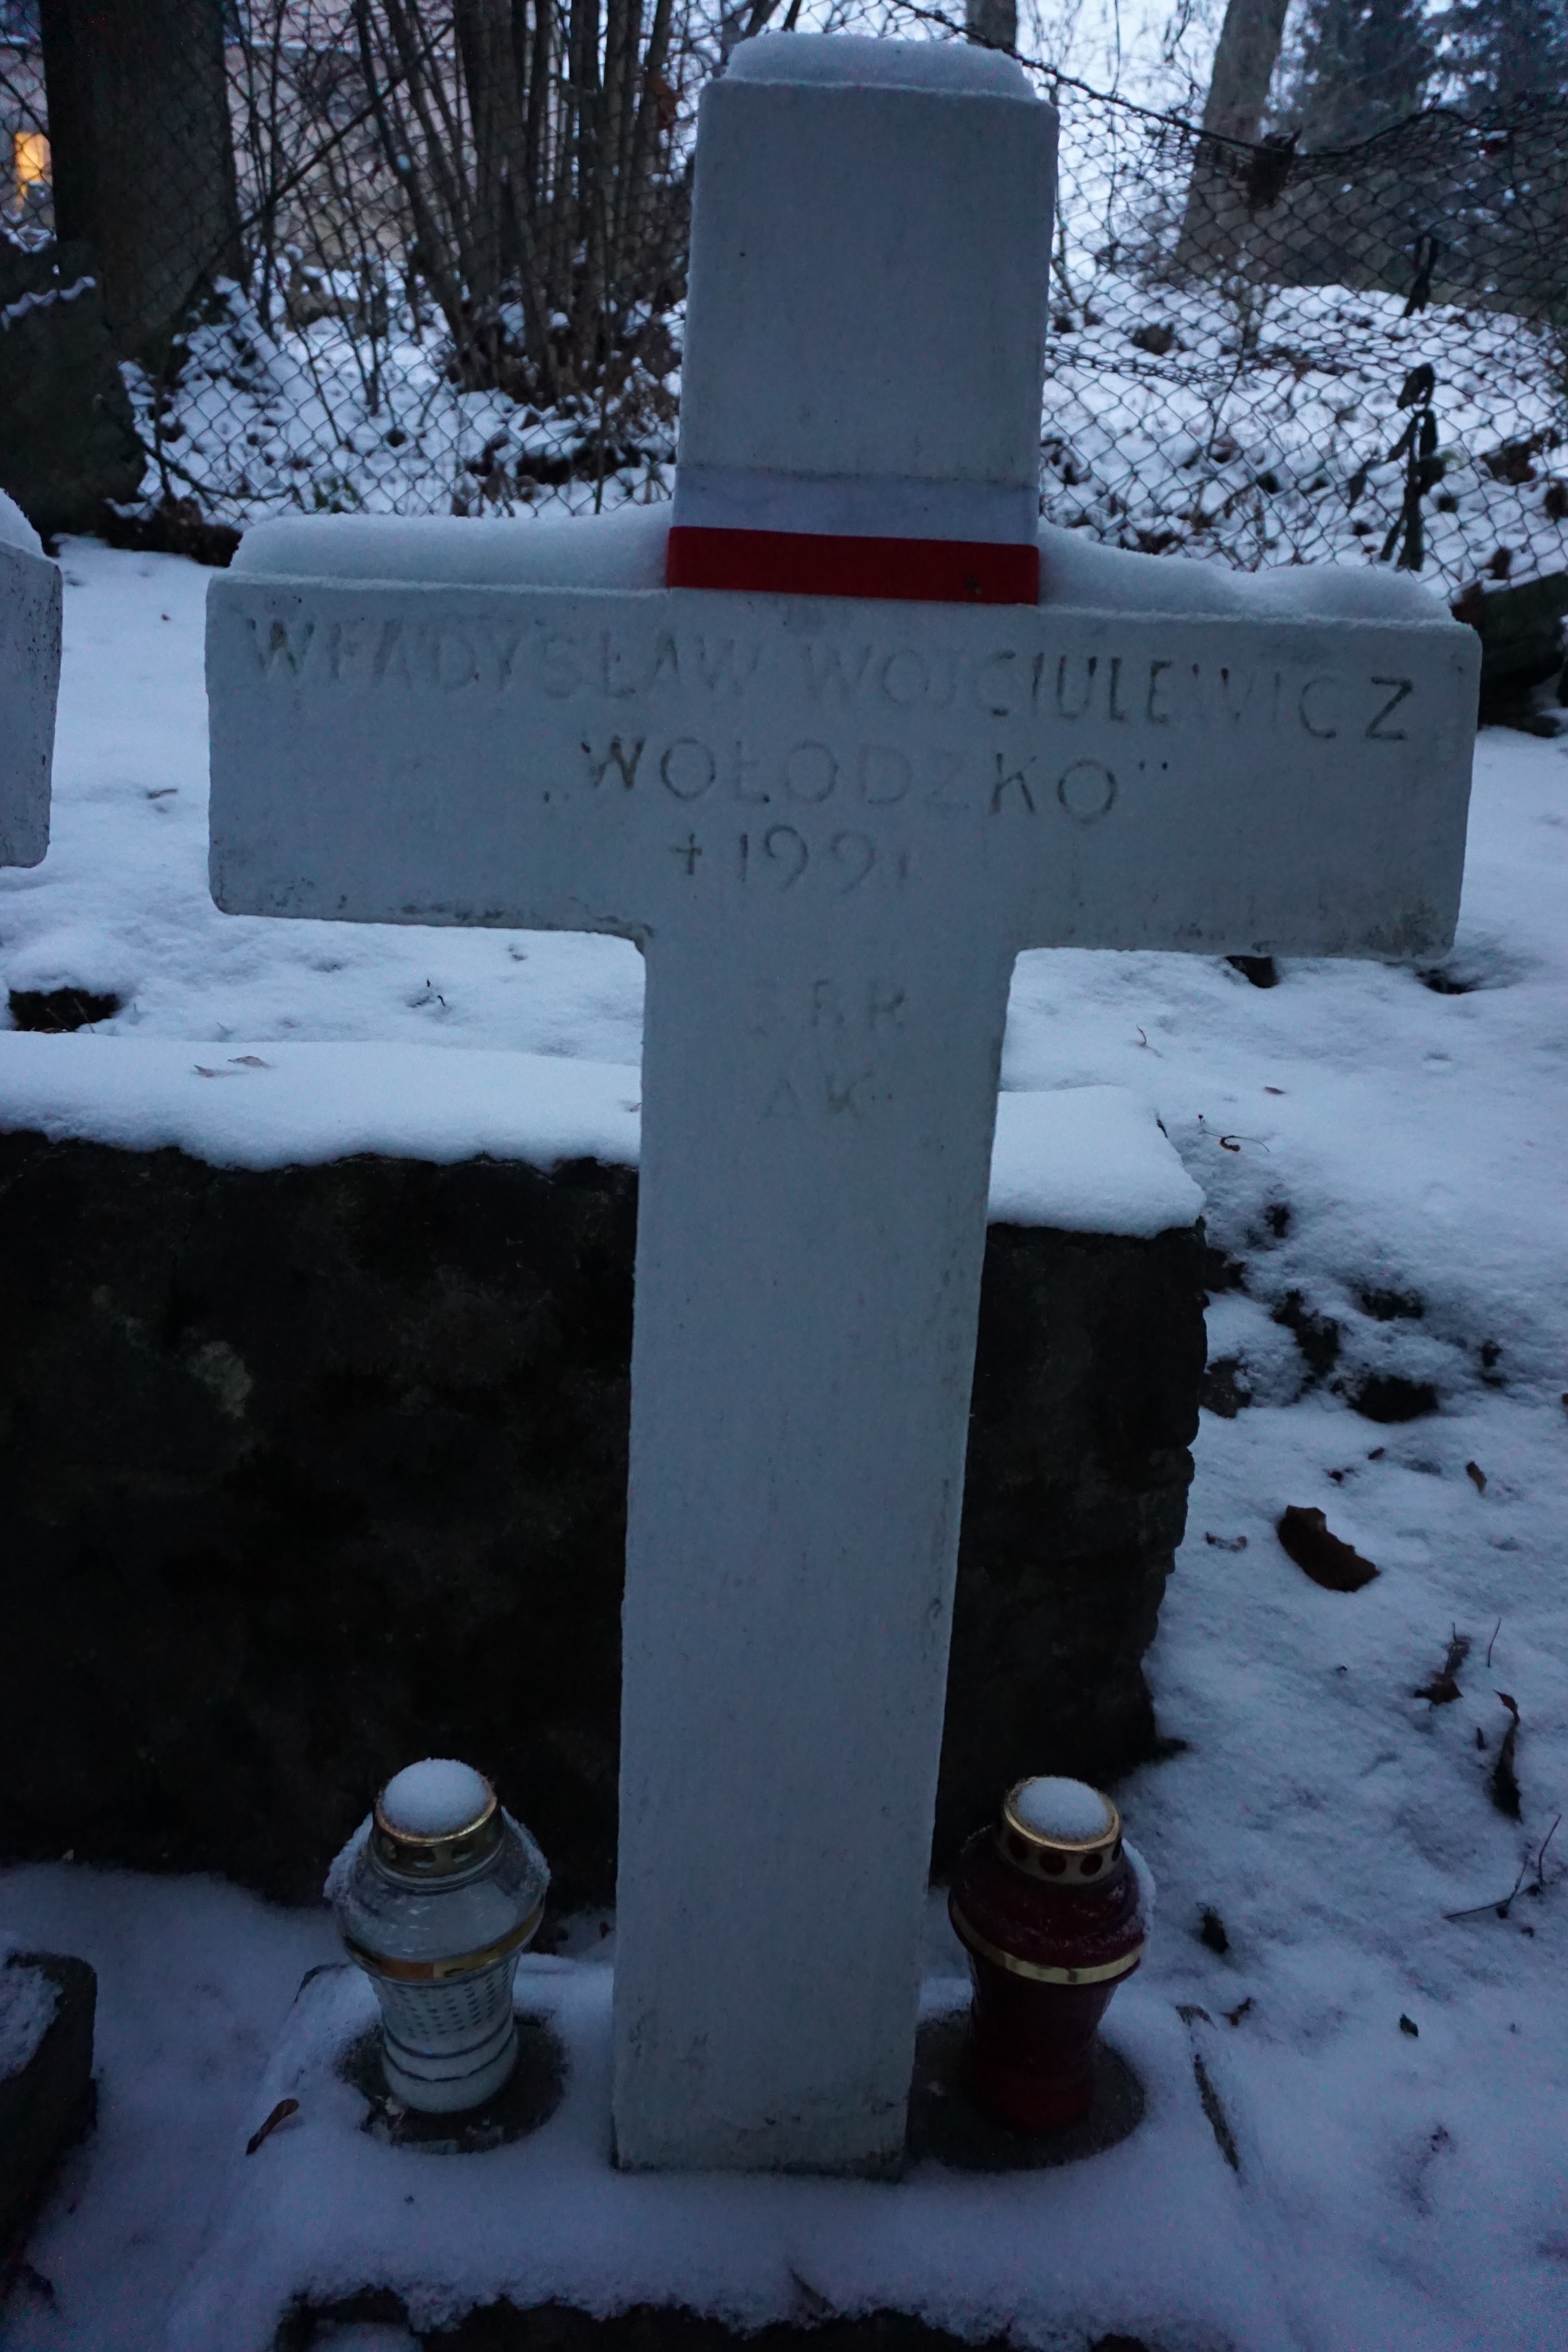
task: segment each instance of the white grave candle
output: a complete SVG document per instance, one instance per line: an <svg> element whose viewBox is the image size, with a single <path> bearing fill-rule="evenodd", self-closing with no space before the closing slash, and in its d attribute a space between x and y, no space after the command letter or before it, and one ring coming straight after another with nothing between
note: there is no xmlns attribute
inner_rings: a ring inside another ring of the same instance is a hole
<svg viewBox="0 0 1568 2352"><path fill-rule="evenodd" d="M51 763L61 644L62 581L58 565L44 556L38 537L14 502L0 490L0 866L33 866L44 858L48 844Z"/></svg>
<svg viewBox="0 0 1568 2352"><path fill-rule="evenodd" d="M305 523L261 528L210 590L214 897L233 911L367 920L523 925L618 931L645 950L647 991L624 1659L615 2117L619 2158L629 2165L876 2168L898 2161L910 2067L992 1130L1009 973L1026 945L1402 955L1440 950L1458 912L1475 697L1476 639L1401 582L1363 595L1368 619L1161 616L1134 558L1121 610L1016 602L1026 543L1048 238L1049 121L1009 63L963 48L866 44L769 36L703 101L680 484L672 572L855 587L858 596L658 587L666 532L657 513L549 527ZM756 225L759 287L724 236L731 214ZM812 345L854 320L865 339L840 370ZM963 388L898 391L904 372L952 370ZM788 249L805 217L816 239L813 268ZM793 290L775 313L763 297L773 270ZM842 154L875 156L863 185Z"/></svg>

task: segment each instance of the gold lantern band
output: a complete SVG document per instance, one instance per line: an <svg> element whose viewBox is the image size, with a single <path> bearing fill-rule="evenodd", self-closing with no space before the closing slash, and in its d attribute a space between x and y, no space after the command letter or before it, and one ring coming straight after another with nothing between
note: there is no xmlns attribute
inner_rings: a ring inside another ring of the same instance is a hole
<svg viewBox="0 0 1568 2352"><path fill-rule="evenodd" d="M950 1915L955 1931L967 1948L1009 1972L1033 1981L1060 1985L1088 1985L1110 1981L1131 1972L1140 1963L1145 1948L1142 1942L1131 1952L1112 1961L1079 1969L1037 1964L1010 1954L980 1935L954 1905L950 1905Z"/></svg>

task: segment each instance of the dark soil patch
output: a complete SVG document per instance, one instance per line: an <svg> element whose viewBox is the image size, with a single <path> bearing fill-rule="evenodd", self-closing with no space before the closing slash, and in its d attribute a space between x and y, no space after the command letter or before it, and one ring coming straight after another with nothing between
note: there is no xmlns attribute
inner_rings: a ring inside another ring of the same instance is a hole
<svg viewBox="0 0 1568 2352"><path fill-rule="evenodd" d="M1226 961L1251 984L1258 989L1271 989L1279 983L1279 975L1274 958L1270 956L1235 954L1226 957Z"/></svg>
<svg viewBox="0 0 1568 2352"><path fill-rule="evenodd" d="M1377 1373L1366 1376L1350 1393L1350 1402L1356 1412L1383 1425L1405 1423L1437 1412L1439 1401L1437 1391L1430 1382L1411 1381L1400 1375Z"/></svg>
<svg viewBox="0 0 1568 2352"><path fill-rule="evenodd" d="M206 520L194 498L166 499L148 512L126 515L108 507L100 527L103 538L113 547L134 551L176 554L213 568L228 568L243 535L237 528Z"/></svg>
<svg viewBox="0 0 1568 2352"><path fill-rule="evenodd" d="M45 1034L67 1034L113 1017L121 1008L122 1000L112 994L100 994L83 989L68 987L50 991L10 991L8 1007L16 1030Z"/></svg>

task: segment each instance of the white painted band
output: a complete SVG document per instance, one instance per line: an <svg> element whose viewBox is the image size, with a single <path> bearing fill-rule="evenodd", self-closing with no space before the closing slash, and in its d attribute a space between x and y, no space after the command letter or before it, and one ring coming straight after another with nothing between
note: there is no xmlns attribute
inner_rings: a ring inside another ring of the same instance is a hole
<svg viewBox="0 0 1568 2352"><path fill-rule="evenodd" d="M683 463L677 469L672 520L679 526L999 544L1033 544L1038 531L1038 495L1034 486L905 477L819 477L765 469Z"/></svg>

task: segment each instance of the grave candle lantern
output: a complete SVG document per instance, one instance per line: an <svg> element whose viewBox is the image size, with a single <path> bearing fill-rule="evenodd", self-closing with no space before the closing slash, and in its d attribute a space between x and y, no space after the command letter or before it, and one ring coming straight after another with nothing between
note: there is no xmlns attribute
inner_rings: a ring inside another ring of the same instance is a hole
<svg viewBox="0 0 1568 2352"><path fill-rule="evenodd" d="M970 1958L974 1998L964 2063L968 2089L989 2116L1011 2129L1029 2133L1063 2126L1084 2116L1092 2103L1097 2028L1116 1989L1141 1963L1147 1927L1146 1871L1130 1858L1118 1810L1110 1799L1079 1780L1042 1777L1019 1782L1006 1796L998 1823L970 1839L961 1855L950 1895L950 1918Z"/></svg>
<svg viewBox="0 0 1568 2352"><path fill-rule="evenodd" d="M490 1782L471 1768L451 1759L427 1759L398 1772L381 1793L373 1814L334 1864L327 1890L347 1950L373 1980L382 2010L386 2081L392 2093L412 2109L453 2114L479 2105L502 2088L519 2050L511 1996L518 1958L538 1929L550 1874L536 1843L500 1808Z"/></svg>

